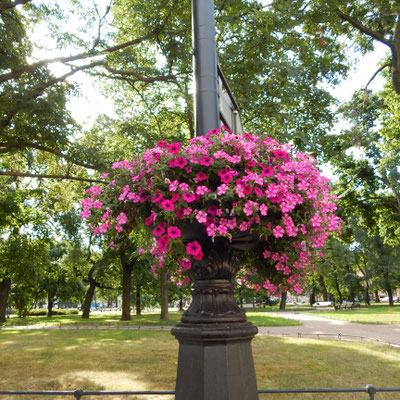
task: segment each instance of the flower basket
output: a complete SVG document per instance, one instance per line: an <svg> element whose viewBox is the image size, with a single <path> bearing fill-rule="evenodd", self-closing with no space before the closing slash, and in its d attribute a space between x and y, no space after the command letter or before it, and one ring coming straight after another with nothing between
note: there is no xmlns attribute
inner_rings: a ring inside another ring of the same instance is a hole
<svg viewBox="0 0 400 400"><path fill-rule="evenodd" d="M189 144L158 142L156 147L147 150L140 156L113 164L112 172L103 176L109 183L103 188L95 186L87 190L88 197L82 201L82 217L89 219L90 227L96 235L104 234L109 238L111 247L117 246L118 241L140 225L144 225L150 230L152 238L149 250L156 260L152 268L155 274L159 268L169 268L172 279L179 285L189 282L194 263L205 265L209 252L215 250L215 242L220 246L228 246L243 272L240 283L257 290L262 287L271 293L283 289L301 293L307 270L313 267L313 257L323 256L320 251L330 231L340 230L342 221L335 214L335 197L329 194L329 180L320 175L313 158L303 153L290 154L290 145L281 145L271 138L245 134L239 137L224 129L211 131L208 135L191 139Z"/></svg>

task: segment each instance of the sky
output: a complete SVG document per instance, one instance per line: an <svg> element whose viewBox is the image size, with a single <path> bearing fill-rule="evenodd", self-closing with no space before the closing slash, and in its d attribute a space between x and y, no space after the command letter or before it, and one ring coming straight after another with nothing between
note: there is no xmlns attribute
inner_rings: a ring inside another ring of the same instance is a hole
<svg viewBox="0 0 400 400"><path fill-rule="evenodd" d="M341 83L341 84L330 90L331 93L341 101L345 101L350 100L353 92L364 87L372 77L374 73L378 70L380 62L388 51L388 47L376 41L375 51L367 54L363 57L358 56L358 61L355 67L352 68L348 78ZM384 81L381 75L378 74L376 78L371 82L368 88L374 91L377 91L383 88Z"/></svg>

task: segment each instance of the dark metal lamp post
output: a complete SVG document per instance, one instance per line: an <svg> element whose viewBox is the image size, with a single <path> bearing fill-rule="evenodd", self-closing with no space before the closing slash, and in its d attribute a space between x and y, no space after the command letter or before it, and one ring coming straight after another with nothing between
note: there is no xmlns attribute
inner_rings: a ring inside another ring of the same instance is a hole
<svg viewBox="0 0 400 400"><path fill-rule="evenodd" d="M214 242L201 230L197 232L193 225L186 235L186 239L197 240L201 243L204 255L203 259L199 261L193 260L190 272L191 278L194 283L192 289L192 302L188 310L183 314L181 322L171 331L179 342L179 353L175 400L257 400L258 396L251 347L251 341L258 329L247 321L245 313L238 307L234 298L234 280L239 268L235 256L238 251L250 249L254 244L253 238L239 237L229 242L225 237L215 238ZM196 136L205 135L210 130L219 127L218 89L213 0L192 0L196 90L195 95L196 121Z"/></svg>
<svg viewBox="0 0 400 400"><path fill-rule="evenodd" d="M218 93L218 86L217 63L215 34L214 11L214 0L192 0L192 25L193 37L194 59L195 100L195 125L196 136L206 135L208 131L219 127L220 123L219 116Z"/></svg>

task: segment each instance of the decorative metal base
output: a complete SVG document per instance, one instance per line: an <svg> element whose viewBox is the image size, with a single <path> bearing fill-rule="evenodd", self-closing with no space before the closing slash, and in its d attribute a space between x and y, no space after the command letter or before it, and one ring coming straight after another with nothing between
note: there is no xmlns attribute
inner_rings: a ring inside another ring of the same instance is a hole
<svg viewBox="0 0 400 400"><path fill-rule="evenodd" d="M183 323L206 324L212 323L245 322L247 319L244 311L239 308L234 298L234 287L231 281L223 279L215 279L213 280L198 280L193 284L192 291L193 300L188 310L184 312L181 320Z"/></svg>
<svg viewBox="0 0 400 400"><path fill-rule="evenodd" d="M248 322L231 324L193 324L181 323L171 331L180 343L179 351L178 368L175 400L258 400L255 372L251 348L251 341L258 329Z"/></svg>
<svg viewBox="0 0 400 400"><path fill-rule="evenodd" d="M237 305L234 296L235 289L233 283L236 274L239 268L235 254L237 250L234 245L225 238L219 237L212 241L203 235L201 230L193 229L184 235L187 240L190 234L201 242L205 257L201 260L193 260L189 273L191 278L194 282L192 288L192 302L189 308L182 316L182 322L170 331L180 343L176 387L176 400L257 400L258 396L251 347L251 341L257 332L257 328L247 321L245 313ZM254 245L249 241L246 235L246 246Z"/></svg>

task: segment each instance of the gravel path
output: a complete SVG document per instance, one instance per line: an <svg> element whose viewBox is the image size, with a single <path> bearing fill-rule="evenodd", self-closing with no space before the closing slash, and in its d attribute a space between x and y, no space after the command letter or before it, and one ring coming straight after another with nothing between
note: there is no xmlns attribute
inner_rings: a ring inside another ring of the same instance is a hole
<svg viewBox="0 0 400 400"><path fill-rule="evenodd" d="M400 347L400 324L381 325L375 324L361 324L318 317L307 314L294 313L288 312L283 312L278 315L284 318L300 321L303 325L299 326L273 327L259 327L259 334L268 335L300 336L302 337L310 335L310 337L333 338L353 339L358 340L361 338L370 338L396 345Z"/></svg>

